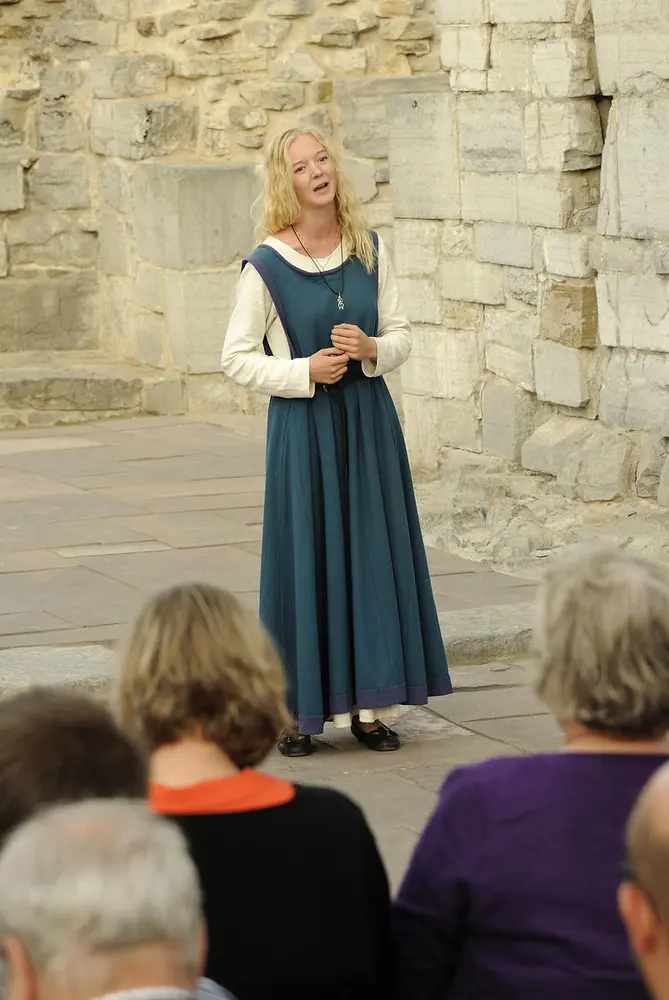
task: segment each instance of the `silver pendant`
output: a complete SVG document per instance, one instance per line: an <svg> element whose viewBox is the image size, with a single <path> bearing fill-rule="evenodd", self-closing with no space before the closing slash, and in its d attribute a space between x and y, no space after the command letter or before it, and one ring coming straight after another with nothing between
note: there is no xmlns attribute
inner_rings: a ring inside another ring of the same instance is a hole
<svg viewBox="0 0 669 1000"><path fill-rule="evenodd" d="M343 310L345 307L344 301L342 296L340 292L337 297L337 303L339 310Z"/></svg>

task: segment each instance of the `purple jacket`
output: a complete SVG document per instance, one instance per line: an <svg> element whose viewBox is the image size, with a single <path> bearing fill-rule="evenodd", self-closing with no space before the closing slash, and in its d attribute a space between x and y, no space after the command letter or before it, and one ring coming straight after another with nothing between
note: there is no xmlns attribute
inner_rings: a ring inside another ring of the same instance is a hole
<svg viewBox="0 0 669 1000"><path fill-rule="evenodd" d="M395 905L394 920L402 1000L644 1000L648 997L633 962L616 903L620 864L624 856L624 826L636 797L651 774L668 759L662 755L564 753L492 760L456 770L445 781L438 804L420 840Z"/></svg>

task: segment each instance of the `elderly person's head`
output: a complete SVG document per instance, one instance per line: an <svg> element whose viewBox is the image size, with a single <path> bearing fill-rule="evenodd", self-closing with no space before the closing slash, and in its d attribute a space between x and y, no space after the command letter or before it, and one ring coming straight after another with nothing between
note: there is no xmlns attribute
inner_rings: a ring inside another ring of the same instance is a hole
<svg viewBox="0 0 669 1000"><path fill-rule="evenodd" d="M158 594L143 607L132 629L121 662L118 685L118 709L120 721L150 752L185 739L204 740L216 745L238 768L259 764L291 722L285 706L285 678L282 664L266 631L255 616L245 609L234 596L212 585L192 584L177 586Z"/></svg>
<svg viewBox="0 0 669 1000"><path fill-rule="evenodd" d="M655 1000L668 1000L669 996L669 763L659 769L644 788L631 814L626 831L627 860L625 877L618 894L619 908L641 971Z"/></svg>
<svg viewBox="0 0 669 1000"><path fill-rule="evenodd" d="M127 800L99 800L54 807L32 818L9 837L0 857L0 938L5 959L6 980L4 993L7 1000L84 1000L126 990L180 989L193 992L204 958L204 937L198 876L181 832L168 821L151 814L144 804Z"/></svg>
<svg viewBox="0 0 669 1000"><path fill-rule="evenodd" d="M600 734L630 740L661 739L669 728L669 573L663 566L609 546L572 550L547 571L539 597L539 618L535 636L539 658L538 693L563 726L582 727Z"/></svg>

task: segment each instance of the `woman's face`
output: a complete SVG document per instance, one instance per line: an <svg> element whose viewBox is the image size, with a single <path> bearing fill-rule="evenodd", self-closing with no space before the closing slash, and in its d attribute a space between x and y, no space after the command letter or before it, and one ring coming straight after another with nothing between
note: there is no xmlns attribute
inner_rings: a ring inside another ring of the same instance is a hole
<svg viewBox="0 0 669 1000"><path fill-rule="evenodd" d="M288 156L296 195L301 208L306 209L320 208L333 202L337 188L337 178L334 166L327 152L313 136L305 134L297 137L288 149Z"/></svg>

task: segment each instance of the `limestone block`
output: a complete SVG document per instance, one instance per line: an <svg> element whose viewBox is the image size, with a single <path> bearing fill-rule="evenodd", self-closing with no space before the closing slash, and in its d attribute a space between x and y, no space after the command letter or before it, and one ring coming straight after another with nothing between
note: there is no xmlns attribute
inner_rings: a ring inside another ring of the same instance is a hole
<svg viewBox="0 0 669 1000"><path fill-rule="evenodd" d="M635 476L635 484L637 496L647 498L657 499L661 474L669 456L669 445L668 440L657 433L649 433L644 438L641 445Z"/></svg>
<svg viewBox="0 0 669 1000"><path fill-rule="evenodd" d="M77 91L84 84L84 76L80 71L58 68L46 68L40 79L41 98L45 106L52 106L56 105L60 107L70 104Z"/></svg>
<svg viewBox="0 0 669 1000"><path fill-rule="evenodd" d="M523 108L514 96L503 94L482 96L474 95L461 95L457 102L459 133L460 165L463 170L493 173L520 171L524 166L523 143L524 129Z"/></svg>
<svg viewBox="0 0 669 1000"><path fill-rule="evenodd" d="M462 259L452 259L443 262L440 267L441 294L444 298L460 301L489 304L500 304L504 302L503 271L500 266Z"/></svg>
<svg viewBox="0 0 669 1000"><path fill-rule="evenodd" d="M403 403L406 443L412 467L415 471L436 471L443 451L450 447L476 452L481 452L480 416L476 407L472 402L414 395L404 392Z"/></svg>
<svg viewBox="0 0 669 1000"><path fill-rule="evenodd" d="M594 270L590 263L590 252L593 236L589 233L570 231L551 230L545 233L542 243L543 255L543 263L547 272L554 275L578 278L588 277L594 274Z"/></svg>
<svg viewBox="0 0 669 1000"><path fill-rule="evenodd" d="M191 57L183 57L173 61L173 75L186 79L198 79L207 77L224 75L228 77L230 83L243 83L253 74L265 74L267 70L267 53L263 51L251 50L247 51L236 50L215 55L195 55Z"/></svg>
<svg viewBox="0 0 669 1000"><path fill-rule="evenodd" d="M122 56L101 56L90 60L89 76L94 96L98 98L114 98L137 97L164 92L170 66L166 58L158 55L126 55Z"/></svg>
<svg viewBox="0 0 669 1000"><path fill-rule="evenodd" d="M602 422L609 425L636 430L655 430L665 433L669 426L669 355L632 351L614 350L605 374L600 394L599 415Z"/></svg>
<svg viewBox="0 0 669 1000"><path fill-rule="evenodd" d="M281 83L259 84L250 83L240 86L240 95L251 104L263 109L276 111L291 110L303 106L305 101L304 86L299 83Z"/></svg>
<svg viewBox="0 0 669 1000"><path fill-rule="evenodd" d="M91 148L93 152L109 156L118 156L132 160L140 160L155 156L165 155L189 148L194 140L197 126L197 110L177 100L136 100L127 99L113 102L93 101L91 116Z"/></svg>
<svg viewBox="0 0 669 1000"><path fill-rule="evenodd" d="M525 109L525 144L527 167L529 171L548 170L587 170L599 166L603 145L600 115L595 100L577 100L530 103Z"/></svg>
<svg viewBox="0 0 669 1000"><path fill-rule="evenodd" d="M99 185L99 192L102 198L109 206L122 213L127 212L130 207L131 191L130 184L131 172L134 168L122 161L107 159L100 166L98 179Z"/></svg>
<svg viewBox="0 0 669 1000"><path fill-rule="evenodd" d="M6 277L9 271L9 266L7 245L5 236L0 236L0 278Z"/></svg>
<svg viewBox="0 0 669 1000"><path fill-rule="evenodd" d="M312 82L323 79L326 74L307 50L298 50L287 56L277 60L272 64L270 75L274 80L289 82Z"/></svg>
<svg viewBox="0 0 669 1000"><path fill-rule="evenodd" d="M493 23L515 23L574 22L576 18L578 8L583 7L582 0L490 0L490 10Z"/></svg>
<svg viewBox="0 0 669 1000"><path fill-rule="evenodd" d="M408 94L389 98L388 105L389 135L388 142L388 158L392 182L391 189L393 210L396 217L434 219L458 218L460 214L459 176L457 165L455 109L455 98L448 94Z"/></svg>
<svg viewBox="0 0 669 1000"><path fill-rule="evenodd" d="M476 332L440 328L433 326L413 326L413 347L411 356L402 368L402 391L419 396L429 396L441 398L468 400L474 392L481 377L483 362Z"/></svg>
<svg viewBox="0 0 669 1000"><path fill-rule="evenodd" d="M597 300L594 283L589 281L556 281L545 277L540 283L539 332L541 337L569 348L593 348L597 346L598 326Z"/></svg>
<svg viewBox="0 0 669 1000"><path fill-rule="evenodd" d="M556 476L565 462L571 454L575 453L582 447L590 432L590 424L582 419L557 414L540 425L521 447L521 461L524 469L531 471Z"/></svg>
<svg viewBox="0 0 669 1000"><path fill-rule="evenodd" d="M462 257L474 258L474 237L473 228L470 224L448 220L443 223L441 234L441 250L443 258Z"/></svg>
<svg viewBox="0 0 669 1000"><path fill-rule="evenodd" d="M171 273L165 283L165 319L168 350L174 366L180 372L214 372L220 370L220 358L224 335L234 303L239 273L237 267L230 270L179 272Z"/></svg>
<svg viewBox="0 0 669 1000"><path fill-rule="evenodd" d="M232 105L228 110L228 116L231 127L247 130L251 130L265 127L268 123L268 114L261 108L255 108L248 105Z"/></svg>
<svg viewBox="0 0 669 1000"><path fill-rule="evenodd" d="M484 93L488 90L487 85L488 73L485 71L479 71L463 69L452 69L449 76L451 88L454 92L461 92Z"/></svg>
<svg viewBox="0 0 669 1000"><path fill-rule="evenodd" d="M599 212L598 231L603 234L644 239L669 235L669 199L665 197L667 163L669 155L669 101L663 96L644 98L633 97L617 99L614 103L610 114L602 170L602 199Z"/></svg>
<svg viewBox="0 0 669 1000"><path fill-rule="evenodd" d="M162 317L152 312L146 312L142 310L136 310L134 316L134 330L136 349L136 358L141 363L150 365L156 368L164 368L167 362L166 351L164 321Z"/></svg>
<svg viewBox="0 0 669 1000"><path fill-rule="evenodd" d="M534 68L533 64L534 44L533 40L525 38L518 38L514 35L509 36L503 25L497 25L492 35L491 48L491 67L488 74L488 87L491 92L516 92L526 94L532 92L534 84Z"/></svg>
<svg viewBox="0 0 669 1000"><path fill-rule="evenodd" d="M96 348L98 339L96 307L97 297L97 281L94 271L73 273L61 272L51 277L42 272L34 272L29 276L9 276L0 281L0 352L14 352L30 350L80 350Z"/></svg>
<svg viewBox="0 0 669 1000"><path fill-rule="evenodd" d="M443 74L438 76L414 76L408 77L376 76L372 78L352 79L339 79L334 81L334 100L338 108L345 146L353 154L365 157L384 158L388 156L388 117L387 100L394 95L430 95L433 99L438 94L448 90L448 78Z"/></svg>
<svg viewBox="0 0 669 1000"><path fill-rule="evenodd" d="M511 381L532 393L535 387L533 360L533 346L537 333L536 318L531 314L499 308L495 309L486 308L483 326L483 338L485 349L485 363L488 370Z"/></svg>
<svg viewBox="0 0 669 1000"><path fill-rule="evenodd" d="M534 368L537 399L576 408L584 406L590 400L589 367L592 356L591 352L564 346L554 341L537 339L534 344Z"/></svg>
<svg viewBox="0 0 669 1000"><path fill-rule="evenodd" d="M61 107L45 107L36 114L36 131L38 148L54 152L71 152L80 149L85 145L86 133L83 122L76 112Z"/></svg>
<svg viewBox="0 0 669 1000"><path fill-rule="evenodd" d="M531 268L533 261L532 238L532 231L528 228L521 226L498 223L482 223L475 224L474 233L477 260L484 262L506 265L519 268Z"/></svg>
<svg viewBox="0 0 669 1000"><path fill-rule="evenodd" d="M108 21L90 19L72 20L61 18L56 20L54 27L54 41L60 50L59 55L60 59L77 60L90 58L95 53L96 49L108 49L114 46L117 40L118 24ZM97 17L97 11L94 16Z"/></svg>
<svg viewBox="0 0 669 1000"><path fill-rule="evenodd" d="M533 57L536 96L551 98L561 98L590 96L596 94L598 89L594 48L591 42L584 38L574 37L537 42Z"/></svg>
<svg viewBox="0 0 669 1000"><path fill-rule="evenodd" d="M531 306L536 307L538 302L538 275L534 271L527 268L520 268L505 266L504 271L504 277L506 292L508 297L524 303Z"/></svg>
<svg viewBox="0 0 669 1000"><path fill-rule="evenodd" d="M4 162L0 161L0 212L10 212L22 210L25 205L23 168L19 160Z"/></svg>
<svg viewBox="0 0 669 1000"><path fill-rule="evenodd" d="M139 257L145 262L176 269L226 266L253 246L253 225L249 209L259 193L259 177L251 164L185 164L143 163L136 169L132 180L134 229Z"/></svg>
<svg viewBox="0 0 669 1000"><path fill-rule="evenodd" d="M432 38L434 34L434 25L431 19L423 18L404 18L382 20L379 32L381 38L390 41L418 41ZM418 49L414 54L421 54L422 50ZM409 55L411 50L406 50Z"/></svg>
<svg viewBox="0 0 669 1000"><path fill-rule="evenodd" d="M164 269L150 265L140 263L137 268L135 279L135 295L137 303L146 310L163 315L165 306L165 278L167 273Z"/></svg>
<svg viewBox="0 0 669 1000"><path fill-rule="evenodd" d="M669 352L669 279L652 273L636 274L627 274L615 272L601 272L597 278L597 291L600 319L600 340L604 345L659 352Z"/></svg>
<svg viewBox="0 0 669 1000"><path fill-rule="evenodd" d="M627 495L631 487L633 446L627 435L608 430L597 423L590 424L590 432L578 449L570 453L558 472L557 488L563 495L589 502L598 502L610 501Z"/></svg>
<svg viewBox="0 0 669 1000"><path fill-rule="evenodd" d="M355 18L344 18L332 17L330 18L317 18L311 23L309 41L313 44L336 47L350 48L355 45L358 32Z"/></svg>
<svg viewBox="0 0 669 1000"><path fill-rule="evenodd" d="M328 111L323 108L319 108L311 111L306 114L301 115L297 123L297 127L305 130L314 129L325 136L332 136L333 132L333 127L332 120Z"/></svg>
<svg viewBox="0 0 669 1000"><path fill-rule="evenodd" d="M68 214L49 210L7 217L6 232L13 267L26 265L31 266L61 268L87 268L95 266L97 254L97 242L95 234L82 231Z"/></svg>
<svg viewBox="0 0 669 1000"><path fill-rule="evenodd" d="M314 4L313 0L268 0L266 7L266 11L269 16L284 17L299 17L312 14L314 10Z"/></svg>
<svg viewBox="0 0 669 1000"><path fill-rule="evenodd" d="M375 198L377 193L376 171L373 161L357 159L347 156L343 161L343 169L348 179L362 203L366 203Z"/></svg>
<svg viewBox="0 0 669 1000"><path fill-rule="evenodd" d="M452 329L478 331L482 326L484 311L484 306L476 303L461 302L452 300L442 300L442 322L444 326Z"/></svg>
<svg viewBox="0 0 669 1000"><path fill-rule="evenodd" d="M438 285L435 278L411 277L397 277L398 284L403 305L409 319L412 323L439 324L441 320L441 303Z"/></svg>
<svg viewBox="0 0 669 1000"><path fill-rule="evenodd" d="M481 71L487 69L489 64L491 25L464 26L443 27L441 34L440 59L442 68L447 69L457 68Z"/></svg>
<svg viewBox="0 0 669 1000"><path fill-rule="evenodd" d="M483 24L490 23L489 0L437 0L437 22L444 25L451 24Z"/></svg>
<svg viewBox="0 0 669 1000"><path fill-rule="evenodd" d="M484 452L515 462L520 462L522 445L549 416L550 410L537 401L535 396L510 382L492 375L487 380L482 392L482 440Z"/></svg>
<svg viewBox="0 0 669 1000"><path fill-rule="evenodd" d="M366 48L359 47L352 49L325 49L319 53L319 58L323 68L327 73L337 77L346 76L360 76L366 73L368 57Z"/></svg>
<svg viewBox="0 0 669 1000"><path fill-rule="evenodd" d="M470 220L478 220L503 223L508 222L513 223L518 222L519 214L518 191L518 175L514 173L485 174L477 172L463 172L461 176L462 208L462 218Z"/></svg>
<svg viewBox="0 0 669 1000"><path fill-rule="evenodd" d="M625 238L619 239L596 237L593 241L590 257L591 265L596 272L606 270L638 273L653 269L652 252L652 244L644 241Z"/></svg>
<svg viewBox="0 0 669 1000"><path fill-rule="evenodd" d="M519 208L518 213L519 221L526 225L562 229L567 226L575 210L577 192L572 185L572 175L553 172L552 173L524 174L519 180Z"/></svg>
<svg viewBox="0 0 669 1000"><path fill-rule="evenodd" d="M665 463L663 467L658 488L658 494L657 498L660 505L665 507L669 507L669 458Z"/></svg>
<svg viewBox="0 0 669 1000"><path fill-rule="evenodd" d="M247 41L254 45L265 48L277 48L288 36L291 30L291 22L264 20L246 21L242 26L242 32Z"/></svg>
<svg viewBox="0 0 669 1000"><path fill-rule="evenodd" d="M669 24L664 0L643 0L642 5L630 0L592 0L592 10L595 26L595 36L602 93L609 95L617 93L624 95L646 93L660 89L669 78Z"/></svg>
<svg viewBox="0 0 669 1000"><path fill-rule="evenodd" d="M127 220L111 211L102 211L99 217L99 265L102 273L110 275L125 276L132 274L132 260L130 247L132 234L129 230Z"/></svg>
<svg viewBox="0 0 669 1000"><path fill-rule="evenodd" d="M55 209L82 209L90 206L89 159L82 155L42 154L30 176L30 186L33 197L42 204ZM0 193L3 185L0 181Z"/></svg>
<svg viewBox="0 0 669 1000"><path fill-rule="evenodd" d="M406 278L412 275L431 275L436 273L439 257L439 223L420 219L396 219L393 228L393 233L395 268L398 276Z"/></svg>

